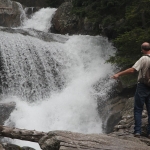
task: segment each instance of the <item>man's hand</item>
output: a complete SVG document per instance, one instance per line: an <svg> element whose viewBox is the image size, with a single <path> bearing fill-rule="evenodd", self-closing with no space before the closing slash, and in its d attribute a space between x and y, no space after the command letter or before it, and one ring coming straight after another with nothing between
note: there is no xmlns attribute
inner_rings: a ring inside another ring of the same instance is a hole
<svg viewBox="0 0 150 150"><path fill-rule="evenodd" d="M119 75L117 74L114 75L110 78L117 79L119 78Z"/></svg>

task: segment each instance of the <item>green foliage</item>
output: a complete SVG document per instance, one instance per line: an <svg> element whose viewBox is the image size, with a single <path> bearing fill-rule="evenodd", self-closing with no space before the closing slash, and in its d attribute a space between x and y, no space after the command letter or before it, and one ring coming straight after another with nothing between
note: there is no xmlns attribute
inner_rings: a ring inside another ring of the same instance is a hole
<svg viewBox="0 0 150 150"><path fill-rule="evenodd" d="M127 22L128 20L128 25L134 27L136 26L140 26L144 28L150 25L150 17L149 19L150 11L150 0L138 0L137 3L133 3L129 6L127 6L126 11L126 15L125 15Z"/></svg>
<svg viewBox="0 0 150 150"><path fill-rule="evenodd" d="M74 8L76 9L72 10L72 14L73 13L82 18L86 16L87 15L85 10L81 8Z"/></svg>
<svg viewBox="0 0 150 150"><path fill-rule="evenodd" d="M126 32L117 37L114 41L114 46L118 48L118 49L115 56L110 58L108 61L116 64L120 66L129 66L135 63L135 62L141 55L141 45L144 41L148 41L149 43L150 37L150 28L147 29L147 30L139 28L134 28L134 29L128 32Z"/></svg>
<svg viewBox="0 0 150 150"><path fill-rule="evenodd" d="M114 16L110 15L106 16L102 21L102 25L104 26L107 26L109 24L114 24L116 22L116 18Z"/></svg>
<svg viewBox="0 0 150 150"><path fill-rule="evenodd" d="M59 6L61 2L61 0L46 0L46 2L50 7L54 7L55 8Z"/></svg>

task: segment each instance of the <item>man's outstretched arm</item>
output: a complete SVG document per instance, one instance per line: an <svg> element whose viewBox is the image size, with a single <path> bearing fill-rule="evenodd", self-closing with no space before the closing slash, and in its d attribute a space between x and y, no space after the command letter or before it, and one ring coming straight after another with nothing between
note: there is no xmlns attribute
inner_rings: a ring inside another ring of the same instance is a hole
<svg viewBox="0 0 150 150"><path fill-rule="evenodd" d="M122 76L128 74L134 73L136 70L134 68L130 68L128 69L127 69L118 73L114 74L111 78L116 79L118 79L119 76Z"/></svg>

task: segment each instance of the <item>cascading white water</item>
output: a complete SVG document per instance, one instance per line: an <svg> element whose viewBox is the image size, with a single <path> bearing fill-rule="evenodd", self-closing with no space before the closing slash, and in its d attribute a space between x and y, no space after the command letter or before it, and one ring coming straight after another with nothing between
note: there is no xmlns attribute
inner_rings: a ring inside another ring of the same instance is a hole
<svg viewBox="0 0 150 150"><path fill-rule="evenodd" d="M56 10L55 8L50 8L52 9L48 8L42 8L42 9L34 14L31 18L32 19L27 19L23 22L22 27L23 28L30 28L34 29L33 28L40 31L48 32L49 29L51 25L51 20L53 15Z"/></svg>
<svg viewBox="0 0 150 150"><path fill-rule="evenodd" d="M108 41L106 38L99 36L84 36L82 35L66 36L66 42L46 42L35 37L25 36L18 33L8 33L0 31L0 37L1 45L0 49L3 60L5 74L7 75L7 90L3 88L3 101L16 101L16 109L11 114L11 115L4 125L16 126L14 127L47 132L53 130L66 130L85 133L102 133L102 123L97 110L97 98L101 96L107 96L106 88L112 83L112 80L108 80L107 84L103 84L97 93L93 86L101 79L105 78L108 74L112 74L112 66L105 63L109 56L114 53L114 48ZM40 149L38 145L30 142L23 142L18 140L14 140L13 143L24 146L30 146L36 148L36 150ZM46 32L47 26L41 30ZM37 13L43 14L43 9ZM34 28L34 23L29 26ZM30 23L32 23L33 19Z"/></svg>

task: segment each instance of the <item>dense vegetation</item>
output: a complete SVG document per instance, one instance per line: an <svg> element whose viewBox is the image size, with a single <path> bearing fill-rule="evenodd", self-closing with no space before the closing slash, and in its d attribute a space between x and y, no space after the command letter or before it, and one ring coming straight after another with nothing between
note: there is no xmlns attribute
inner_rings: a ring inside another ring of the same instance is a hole
<svg viewBox="0 0 150 150"><path fill-rule="evenodd" d="M141 49L140 47L141 43L145 41L150 42L150 0L96 0L71 0L73 1L73 5L74 7L72 12L79 16L79 17L83 18L87 17L91 22L95 24L95 30L97 34L101 34L103 28L103 30L107 29L111 31L111 38L113 41L114 45L117 49L116 56L109 59L110 62L115 63L120 66L129 66L133 64L141 55ZM60 0L47 0L52 2L54 1L56 5L56 3Z"/></svg>
<svg viewBox="0 0 150 150"><path fill-rule="evenodd" d="M51 7L57 8L58 7L66 0L46 0L47 4Z"/></svg>

